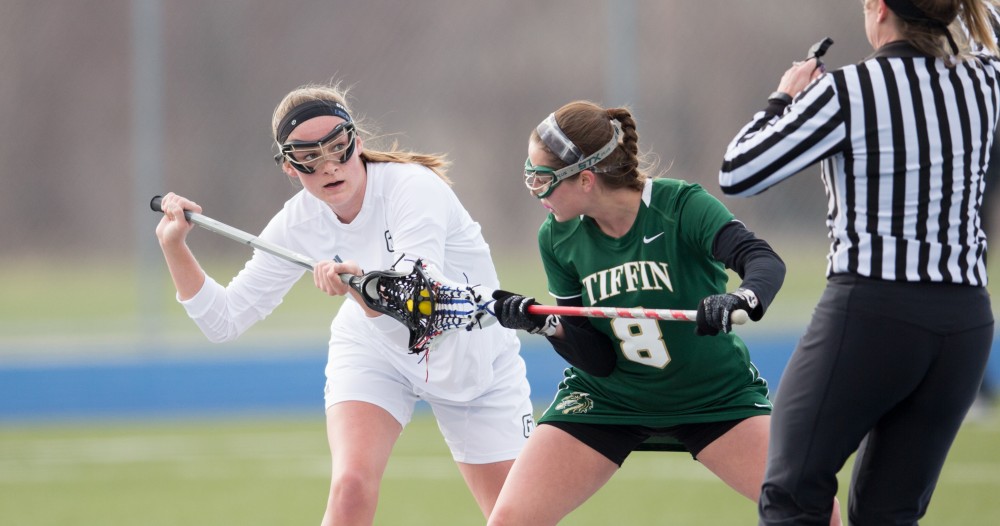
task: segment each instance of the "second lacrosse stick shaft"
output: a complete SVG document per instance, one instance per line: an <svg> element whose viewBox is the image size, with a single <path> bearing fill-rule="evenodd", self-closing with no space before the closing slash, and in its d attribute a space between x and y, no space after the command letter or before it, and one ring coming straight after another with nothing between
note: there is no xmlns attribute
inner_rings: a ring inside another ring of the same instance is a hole
<svg viewBox="0 0 1000 526"><path fill-rule="evenodd" d="M696 321L697 310L626 308L606 307L582 307L564 306L530 305L527 312L531 314L548 315L577 316L604 318L629 318L652 319L667 321ZM744 310L736 310L731 317L733 324L741 325L746 323L750 317Z"/></svg>

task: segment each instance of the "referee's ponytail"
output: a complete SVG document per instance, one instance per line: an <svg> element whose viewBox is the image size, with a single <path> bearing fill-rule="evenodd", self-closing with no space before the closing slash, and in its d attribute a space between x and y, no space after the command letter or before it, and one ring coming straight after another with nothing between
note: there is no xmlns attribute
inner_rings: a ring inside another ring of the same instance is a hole
<svg viewBox="0 0 1000 526"><path fill-rule="evenodd" d="M939 58L951 64L953 56L968 55L971 50L983 51L1000 57L997 41L997 35L1000 31L993 13L997 8L994 0L885 0L886 5L896 16L899 22L899 30L904 39L923 53ZM964 42L968 40L968 45L960 49L957 42ZM878 0L866 0L866 7Z"/></svg>

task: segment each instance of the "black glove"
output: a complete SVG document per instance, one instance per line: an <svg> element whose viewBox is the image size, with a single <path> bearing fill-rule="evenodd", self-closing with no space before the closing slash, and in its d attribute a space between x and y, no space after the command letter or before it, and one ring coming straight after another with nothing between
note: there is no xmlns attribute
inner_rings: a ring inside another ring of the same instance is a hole
<svg viewBox="0 0 1000 526"><path fill-rule="evenodd" d="M539 304L531 297L527 297L506 291L496 289L493 293L495 315L500 325L507 328L526 331L532 334L540 334L553 337L559 324L559 317L555 315L546 315L530 314L526 311L529 306Z"/></svg>
<svg viewBox="0 0 1000 526"><path fill-rule="evenodd" d="M697 310L695 333L700 336L707 335L716 335L720 332L729 333L732 329L731 314L737 310L743 310L749 314L753 313L759 302L752 290L740 288L731 293L714 295L703 298L699 303Z"/></svg>

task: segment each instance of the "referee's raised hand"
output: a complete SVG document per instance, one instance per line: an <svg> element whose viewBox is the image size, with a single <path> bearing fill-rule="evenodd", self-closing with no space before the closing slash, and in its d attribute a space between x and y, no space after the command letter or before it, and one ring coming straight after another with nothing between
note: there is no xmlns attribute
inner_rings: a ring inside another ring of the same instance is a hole
<svg viewBox="0 0 1000 526"><path fill-rule="evenodd" d="M777 91L788 94L792 99L799 94L806 86L825 72L825 68L821 66L817 58L812 58L807 60L794 62L792 66L783 75L778 86Z"/></svg>

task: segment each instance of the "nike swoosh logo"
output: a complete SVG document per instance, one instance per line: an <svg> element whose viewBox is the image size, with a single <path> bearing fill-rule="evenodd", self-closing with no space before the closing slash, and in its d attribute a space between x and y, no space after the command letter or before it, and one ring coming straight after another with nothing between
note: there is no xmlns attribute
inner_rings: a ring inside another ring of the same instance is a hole
<svg viewBox="0 0 1000 526"><path fill-rule="evenodd" d="M766 404L754 403L754 407L755 406L759 408L771 408L771 406L770 404Z"/></svg>
<svg viewBox="0 0 1000 526"><path fill-rule="evenodd" d="M655 235L651 237L643 237L643 241L646 245L664 234L664 232L660 232L660 233Z"/></svg>

